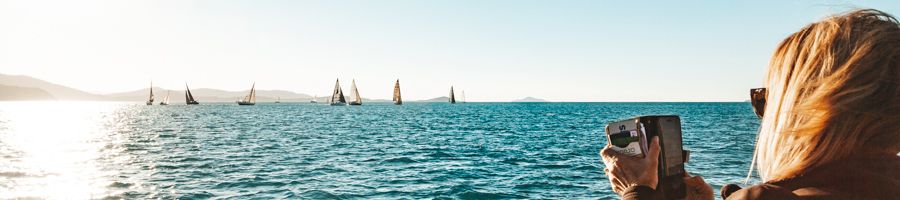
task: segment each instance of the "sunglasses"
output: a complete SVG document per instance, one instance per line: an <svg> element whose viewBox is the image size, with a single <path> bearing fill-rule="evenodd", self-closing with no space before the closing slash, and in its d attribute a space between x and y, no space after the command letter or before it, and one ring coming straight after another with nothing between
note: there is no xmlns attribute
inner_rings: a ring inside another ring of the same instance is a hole
<svg viewBox="0 0 900 200"><path fill-rule="evenodd" d="M753 88L755 89L750 89L751 103L756 115L760 118L764 117L764 113L766 104L767 88Z"/></svg>

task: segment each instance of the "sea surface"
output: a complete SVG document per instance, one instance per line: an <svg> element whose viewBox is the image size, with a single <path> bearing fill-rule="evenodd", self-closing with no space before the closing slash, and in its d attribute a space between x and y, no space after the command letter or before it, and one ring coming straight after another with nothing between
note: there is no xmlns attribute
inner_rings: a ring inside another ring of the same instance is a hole
<svg viewBox="0 0 900 200"><path fill-rule="evenodd" d="M641 115L675 114L682 117L685 148L693 152L687 168L691 174L704 176L717 192L723 184L742 182L749 168L758 121L748 103L469 103L452 105L447 103L409 103L399 106L386 103L368 103L362 106L333 106L305 103L261 103L254 106L239 106L233 103L212 103L197 105L148 106L133 103L83 102L0 102L0 198L95 199L208 199L587 199L611 199L617 197L610 189L598 152L606 143L603 127L609 122Z"/></svg>

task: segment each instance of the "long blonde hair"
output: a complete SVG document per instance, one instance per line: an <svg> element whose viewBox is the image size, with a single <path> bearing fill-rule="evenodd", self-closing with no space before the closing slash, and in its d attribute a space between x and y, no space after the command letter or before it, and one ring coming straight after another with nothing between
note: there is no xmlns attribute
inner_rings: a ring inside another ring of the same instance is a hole
<svg viewBox="0 0 900 200"><path fill-rule="evenodd" d="M900 25L894 17L878 10L864 9L833 16L807 26L788 37L778 46L770 62L764 84L768 88L767 102L758 137L753 162L758 166L757 170L762 181L769 182L795 177L818 167L854 157L871 155L875 152L897 153L900 149L900 67Z"/></svg>

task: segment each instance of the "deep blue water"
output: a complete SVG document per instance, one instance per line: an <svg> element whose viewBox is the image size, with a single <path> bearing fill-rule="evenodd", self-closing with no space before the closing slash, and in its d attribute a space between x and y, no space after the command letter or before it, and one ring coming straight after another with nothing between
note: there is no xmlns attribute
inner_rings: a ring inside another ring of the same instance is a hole
<svg viewBox="0 0 900 200"><path fill-rule="evenodd" d="M693 152L687 168L693 175L703 175L716 191L724 184L741 182L748 169L758 122L748 103L470 103L453 105L444 103L408 103L401 106L371 103L362 106L342 107L303 103L261 104L254 106L238 106L232 103L218 104L155 106L114 103L5 102L0 107L0 198L32 197L43 198L233 198L384 199L504 199L508 198L599 199L616 198L609 187L598 152L606 143L603 128L607 122L642 115L673 114L682 116L685 148Z"/></svg>

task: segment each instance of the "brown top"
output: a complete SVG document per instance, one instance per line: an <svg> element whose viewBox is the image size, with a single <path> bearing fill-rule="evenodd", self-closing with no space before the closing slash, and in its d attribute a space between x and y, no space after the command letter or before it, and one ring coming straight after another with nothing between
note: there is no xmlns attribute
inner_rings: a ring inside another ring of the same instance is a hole
<svg viewBox="0 0 900 200"><path fill-rule="evenodd" d="M837 162L827 165L790 179L757 185L731 192L726 191L735 188L723 187L722 197L729 200L736 199L900 199L900 158L896 155L882 155Z"/></svg>
<svg viewBox="0 0 900 200"><path fill-rule="evenodd" d="M728 200L780 199L896 199L900 200L900 159L899 155L883 154L882 155L866 157L832 163L790 179L762 184L742 189L735 185L728 184L722 188L722 198ZM632 186L623 192L622 199L662 199L659 192L645 186Z"/></svg>

